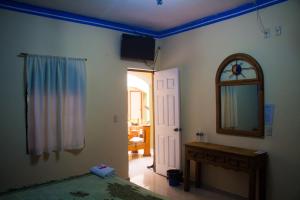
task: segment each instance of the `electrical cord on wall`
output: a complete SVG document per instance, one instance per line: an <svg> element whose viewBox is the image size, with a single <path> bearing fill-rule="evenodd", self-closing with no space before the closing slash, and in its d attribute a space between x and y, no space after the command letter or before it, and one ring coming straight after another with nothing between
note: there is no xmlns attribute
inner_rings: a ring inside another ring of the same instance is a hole
<svg viewBox="0 0 300 200"><path fill-rule="evenodd" d="M265 36L266 37L267 37L268 31L265 27L262 21L262 18L260 14L257 2L257 0L255 0L256 10L257 17L257 21L259 29Z"/></svg>
<svg viewBox="0 0 300 200"><path fill-rule="evenodd" d="M150 63L145 60L144 62L146 66L147 65L149 67L153 65L153 69L155 72L155 67L158 55L160 50L161 50L160 46L158 46L155 52L154 62L150 62Z"/></svg>

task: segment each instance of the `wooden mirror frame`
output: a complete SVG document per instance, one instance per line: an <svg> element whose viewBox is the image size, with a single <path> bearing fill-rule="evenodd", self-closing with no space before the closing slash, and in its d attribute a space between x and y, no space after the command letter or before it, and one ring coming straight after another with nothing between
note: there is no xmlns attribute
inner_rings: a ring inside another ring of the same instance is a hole
<svg viewBox="0 0 300 200"><path fill-rule="evenodd" d="M216 88L216 129L217 133L232 135L244 136L251 137L264 137L264 86L263 73L261 68L258 62L254 58L249 55L242 53L237 53L229 56L221 63L218 69L215 80ZM221 113L221 86L237 86L240 85L258 85L258 126L257 130L250 131L246 130L242 130L226 129L222 128ZM236 60L241 60L247 62L252 65L256 73L256 79L234 80L229 80L221 81L221 75L223 71L228 64Z"/></svg>

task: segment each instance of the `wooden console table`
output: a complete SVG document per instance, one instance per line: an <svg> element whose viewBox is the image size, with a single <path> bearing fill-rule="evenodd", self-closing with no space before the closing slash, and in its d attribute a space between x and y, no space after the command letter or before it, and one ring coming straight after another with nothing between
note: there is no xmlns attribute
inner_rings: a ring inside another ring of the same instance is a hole
<svg viewBox="0 0 300 200"><path fill-rule="evenodd" d="M220 166L227 169L232 169L238 171L243 171L249 174L249 192L248 196L249 200L255 200L256 196L256 176L258 171L259 196L258 194L260 200L265 200L265 191L266 183L265 185L266 173L266 162L268 157L266 152L235 147L213 144L209 143L197 142L193 142L185 144L185 160L184 183L184 190L189 192L190 165L190 161L192 160L196 161L196 165L195 182L196 187L200 187L201 183L201 163L211 164L216 166Z"/></svg>

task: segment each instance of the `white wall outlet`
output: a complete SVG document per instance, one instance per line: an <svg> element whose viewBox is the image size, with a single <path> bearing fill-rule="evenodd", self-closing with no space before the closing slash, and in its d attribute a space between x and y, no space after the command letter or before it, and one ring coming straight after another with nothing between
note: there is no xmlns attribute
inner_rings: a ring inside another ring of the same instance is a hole
<svg viewBox="0 0 300 200"><path fill-rule="evenodd" d="M269 28L267 28L266 30L265 28L264 34L264 38L267 39L271 37L271 32Z"/></svg>
<svg viewBox="0 0 300 200"><path fill-rule="evenodd" d="M274 31L275 29L275 34L276 36L280 36L282 33L282 27L280 26L275 26Z"/></svg>

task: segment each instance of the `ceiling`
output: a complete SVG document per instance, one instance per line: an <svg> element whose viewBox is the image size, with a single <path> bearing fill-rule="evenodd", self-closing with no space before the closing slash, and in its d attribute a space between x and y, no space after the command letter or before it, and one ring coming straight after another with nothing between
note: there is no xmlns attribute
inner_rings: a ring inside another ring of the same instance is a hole
<svg viewBox="0 0 300 200"><path fill-rule="evenodd" d="M82 23L84 23L81 17L88 17L87 21L93 21L90 25L100 26L115 29L122 28L121 31L130 32L135 32L158 37L163 33L167 36L167 32L177 33L178 31L173 32L180 27L185 27L185 31L192 28L186 28L186 24L190 27L195 28L195 23L197 24L209 21L213 18L221 18L222 20L243 14L254 10L258 8L269 6L269 5L284 1L285 0L162 0L162 5L158 5L156 0L18 0L12 1L4 0L0 7L44 16ZM71 20L65 17L59 17L47 14L42 14L49 11L43 11L43 7L51 11L48 12L64 11L58 15L74 14L71 18L75 15L75 18L80 18L80 20ZM33 5L28 10L34 10L34 12L27 11L29 5ZM95 23L97 19L100 25ZM210 23L204 23L205 26ZM214 21L222 21L218 19ZM110 27L112 23L114 27ZM224 17L224 14L229 16Z"/></svg>
<svg viewBox="0 0 300 200"><path fill-rule="evenodd" d="M157 5L157 0L75 0L17 0L16 1L47 8L69 12L99 19L102 19L129 25L135 26L156 31L160 31L172 28L189 22L234 8L246 3L253 2L253 0L163 0L163 5Z"/></svg>

